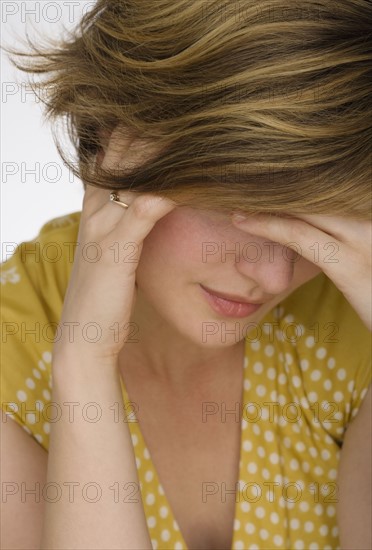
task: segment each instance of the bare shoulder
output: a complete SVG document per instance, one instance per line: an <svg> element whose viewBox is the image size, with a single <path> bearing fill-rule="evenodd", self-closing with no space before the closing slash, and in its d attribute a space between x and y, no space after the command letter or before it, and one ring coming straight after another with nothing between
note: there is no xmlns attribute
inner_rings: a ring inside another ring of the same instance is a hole
<svg viewBox="0 0 372 550"><path fill-rule="evenodd" d="M40 548L40 544L44 509L42 493L46 480L48 453L13 419L1 410L0 464L2 495L0 519L1 523L0 527L1 537L0 547L6 550L30 550Z"/></svg>
<svg viewBox="0 0 372 550"><path fill-rule="evenodd" d="M339 495L337 506L341 548L351 550L372 549L371 519L372 515L372 481L371 454L372 415L371 411L372 401L372 386L370 386L358 412L346 431L342 448L338 475Z"/></svg>

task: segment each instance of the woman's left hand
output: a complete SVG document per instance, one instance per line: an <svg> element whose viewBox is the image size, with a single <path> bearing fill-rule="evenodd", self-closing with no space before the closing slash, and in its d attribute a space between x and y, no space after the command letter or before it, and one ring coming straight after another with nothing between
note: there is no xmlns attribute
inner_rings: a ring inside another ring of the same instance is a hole
<svg viewBox="0 0 372 550"><path fill-rule="evenodd" d="M245 216L245 220L239 220L239 211L232 215L232 221L239 229L262 236L279 243L297 252L306 259L319 266L322 270L335 284L358 314L366 326L372 331L372 223L367 220L359 220L352 218L314 214L308 215L302 214L279 216L259 213Z"/></svg>

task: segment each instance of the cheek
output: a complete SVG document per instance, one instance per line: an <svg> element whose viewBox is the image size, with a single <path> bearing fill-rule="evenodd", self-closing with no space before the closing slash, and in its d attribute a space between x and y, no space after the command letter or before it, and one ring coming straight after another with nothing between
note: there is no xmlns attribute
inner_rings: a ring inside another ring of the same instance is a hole
<svg viewBox="0 0 372 550"><path fill-rule="evenodd" d="M206 235L203 230L205 230L199 220L171 212L158 222L144 241L138 270L143 276L145 269L148 274L161 273L163 279L181 271L184 273L192 271L195 275L195 268L199 269L203 266L202 261L203 242L208 240L208 234Z"/></svg>

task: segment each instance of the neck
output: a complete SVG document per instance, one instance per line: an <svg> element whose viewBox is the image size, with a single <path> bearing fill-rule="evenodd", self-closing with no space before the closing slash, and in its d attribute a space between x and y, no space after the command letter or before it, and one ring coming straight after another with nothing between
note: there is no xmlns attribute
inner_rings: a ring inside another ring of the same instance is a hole
<svg viewBox="0 0 372 550"><path fill-rule="evenodd" d="M210 383L214 380L220 380L238 366L243 367L245 344L244 339L231 346L212 348L205 345L192 342L157 314L145 300L139 291L131 320L132 325L136 330L131 342L127 342L120 353L119 362L122 372L134 369L141 376L155 380L175 390L179 388L187 388Z"/></svg>

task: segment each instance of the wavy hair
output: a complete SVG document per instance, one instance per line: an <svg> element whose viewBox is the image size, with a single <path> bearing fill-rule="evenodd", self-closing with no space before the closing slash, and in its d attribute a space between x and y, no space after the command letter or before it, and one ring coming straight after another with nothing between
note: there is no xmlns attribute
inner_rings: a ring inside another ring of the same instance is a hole
<svg viewBox="0 0 372 550"><path fill-rule="evenodd" d="M361 219L371 219L371 161L372 3L368 0L99 0L64 39L46 39L44 44L34 45L27 34L27 52L2 46L8 53L21 59L9 59L18 69L43 78L28 83L45 106L44 116L51 121L64 120L73 146L73 155L69 156L55 137L58 151L64 162L84 183L110 189L125 189L164 195L181 204L228 212L236 208L251 213L319 213L351 216ZM145 140L154 140L162 151L146 163L129 170L101 170L93 160L102 147L102 138L117 127L128 129Z"/></svg>

